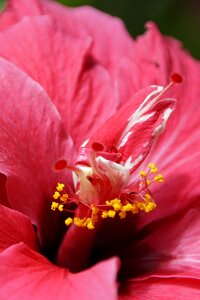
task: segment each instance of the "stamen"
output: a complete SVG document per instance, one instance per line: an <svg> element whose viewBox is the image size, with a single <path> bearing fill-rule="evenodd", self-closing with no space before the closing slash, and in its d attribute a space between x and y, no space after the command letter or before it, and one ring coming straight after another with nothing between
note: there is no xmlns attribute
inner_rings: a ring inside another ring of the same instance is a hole
<svg viewBox="0 0 200 300"><path fill-rule="evenodd" d="M157 173L158 171L157 167L154 165L156 164L150 163L149 162L148 166L150 170L151 173Z"/></svg>
<svg viewBox="0 0 200 300"><path fill-rule="evenodd" d="M158 175L154 177L154 181L157 182L163 182L164 180L164 178L162 174L158 174Z"/></svg>
<svg viewBox="0 0 200 300"><path fill-rule="evenodd" d="M145 171L141 171L140 174L142 177L146 177L146 175L147 175Z"/></svg>
<svg viewBox="0 0 200 300"><path fill-rule="evenodd" d="M59 204L56 202L52 202L51 207L52 210L56 210L58 208Z"/></svg>
<svg viewBox="0 0 200 300"><path fill-rule="evenodd" d="M69 195L68 197L68 194L63 194L60 198L60 200L64 203L66 203L68 199Z"/></svg>
<svg viewBox="0 0 200 300"><path fill-rule="evenodd" d="M60 197L60 193L57 191L56 190L53 196L53 197L55 200L59 198Z"/></svg>
<svg viewBox="0 0 200 300"><path fill-rule="evenodd" d="M98 204L92 203L90 204L86 203L79 198L78 194L68 193L65 190L65 185L62 183L58 183L55 191L52 197L57 200L57 202L53 201L51 205L51 209L55 211L56 210L63 212L69 213L73 213L73 218L71 217L66 218L65 222L66 226L73 224L79 227L85 227L90 230L93 230L99 218L103 219L110 218L112 219L118 217L122 219L126 218L127 214L135 214L141 211L148 213L155 209L156 205L153 199L152 194L149 189L149 186L154 183L160 183L164 181L164 178L162 174L154 175L159 172L157 166L153 163L148 164L149 171L143 171L145 170L140 171L140 176L129 186L122 190L118 197L105 201L105 203ZM79 205L84 205L87 209L87 215L83 216L79 214ZM72 209L72 203L77 208L76 210Z"/></svg>
<svg viewBox="0 0 200 300"><path fill-rule="evenodd" d="M73 219L69 217L65 220L65 224L68 226L73 223Z"/></svg>
<svg viewBox="0 0 200 300"><path fill-rule="evenodd" d="M56 188L58 192L61 192L65 186L63 183L58 183Z"/></svg>
<svg viewBox="0 0 200 300"><path fill-rule="evenodd" d="M62 204L61 203L58 207L58 209L59 211L63 211L64 205Z"/></svg>

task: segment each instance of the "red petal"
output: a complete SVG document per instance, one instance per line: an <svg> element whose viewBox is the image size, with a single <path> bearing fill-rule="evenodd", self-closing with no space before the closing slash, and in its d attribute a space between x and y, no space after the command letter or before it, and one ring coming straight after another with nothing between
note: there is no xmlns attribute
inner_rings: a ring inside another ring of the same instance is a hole
<svg viewBox="0 0 200 300"><path fill-rule="evenodd" d="M72 137L77 148L90 135L94 133L95 129L114 113L118 105L116 94L109 74L102 66L98 66L96 62L91 63L91 37L81 38L72 37L55 24L50 17L44 16L35 18L25 18L14 26L12 26L6 31L0 33L0 55L14 63L42 85L60 112L65 127Z"/></svg>
<svg viewBox="0 0 200 300"><path fill-rule="evenodd" d="M0 254L0 282L1 298L4 299L16 300L21 298L30 300L34 299L55 299L62 300L66 298L70 300L79 299L85 300L92 299L100 300L102 299L117 300L117 294L116 275L118 267L118 263L117 259L112 259L103 262L83 272L76 274L69 273L66 269L60 268L52 264L45 258L21 244L11 247Z"/></svg>
<svg viewBox="0 0 200 300"><path fill-rule="evenodd" d="M57 259L57 263L62 266L69 268L73 272L78 272L88 267L89 263L89 258L91 253L91 249L94 241L98 224L97 224L94 230L85 230L85 228L81 228L74 225L71 225L69 229L66 233L63 239L58 252ZM85 207L80 207L79 210L80 213L84 213L85 215L89 212L85 210ZM76 251L76 249L80 249L81 247L81 251Z"/></svg>
<svg viewBox="0 0 200 300"><path fill-rule="evenodd" d="M27 17L7 30L0 33L0 55L14 63L23 70L35 80L41 84L57 107L62 117L66 127L68 122L68 112L71 99L75 92L78 79L84 63L85 63L85 57L88 53L91 43L91 37L83 40L74 38L68 35L57 27L51 18L47 16L43 16L41 17L33 18Z"/></svg>
<svg viewBox="0 0 200 300"><path fill-rule="evenodd" d="M41 223L45 234L49 236L51 243L55 243L56 238L54 234L58 229L60 222L56 221L57 217L50 209L50 205L53 192L58 181L68 180L65 172L58 173L53 170L55 162L61 157L70 157L71 143L64 130L58 113L41 87L13 65L2 58L0 60L0 103L1 107L0 114L0 171L7 176L7 190L8 200L11 206L29 216L33 222L37 224L41 234ZM48 231L45 229L47 225ZM57 231L56 236L59 236Z"/></svg>
<svg viewBox="0 0 200 300"><path fill-rule="evenodd" d="M29 219L25 216L15 211L0 205L0 252L5 249L12 245L22 241L26 244L31 248L35 250L39 249L38 248L38 245L36 237L36 235Z"/></svg>

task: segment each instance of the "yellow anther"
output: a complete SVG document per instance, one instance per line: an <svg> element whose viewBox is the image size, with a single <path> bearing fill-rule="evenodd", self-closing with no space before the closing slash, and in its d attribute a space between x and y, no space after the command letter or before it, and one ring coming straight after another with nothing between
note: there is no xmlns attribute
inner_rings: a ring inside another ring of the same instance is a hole
<svg viewBox="0 0 200 300"><path fill-rule="evenodd" d="M122 219L126 217L126 212L125 211L121 211L119 214L120 218Z"/></svg>
<svg viewBox="0 0 200 300"><path fill-rule="evenodd" d="M151 168L150 172L153 173L157 173L158 171L158 169L156 168Z"/></svg>
<svg viewBox="0 0 200 300"><path fill-rule="evenodd" d="M106 201L106 205L109 206L111 206L112 205L110 201Z"/></svg>
<svg viewBox="0 0 200 300"><path fill-rule="evenodd" d="M64 203L66 203L69 197L68 194L63 194L60 198L60 200Z"/></svg>
<svg viewBox="0 0 200 300"><path fill-rule="evenodd" d="M60 197L60 193L57 191L56 190L53 196L54 199L58 199Z"/></svg>
<svg viewBox="0 0 200 300"><path fill-rule="evenodd" d="M65 224L68 226L73 223L73 219L69 217L65 220Z"/></svg>
<svg viewBox="0 0 200 300"><path fill-rule="evenodd" d="M77 223L79 223L78 226L83 227L87 226L85 224L85 218L81 219L80 217L80 221Z"/></svg>
<svg viewBox="0 0 200 300"><path fill-rule="evenodd" d="M64 205L62 204L61 203L58 207L59 212L60 211L64 211L63 210Z"/></svg>
<svg viewBox="0 0 200 300"><path fill-rule="evenodd" d="M146 213L150 212L151 211L155 208L156 208L156 204L154 202L150 202L149 204L148 202L148 206L147 204L144 209Z"/></svg>
<svg viewBox="0 0 200 300"><path fill-rule="evenodd" d="M146 180L147 187L148 186L152 183L151 182L150 180Z"/></svg>
<svg viewBox="0 0 200 300"><path fill-rule="evenodd" d="M83 227L82 226L84 223L84 219L81 219L77 217L75 217L74 220L74 224L79 227Z"/></svg>
<svg viewBox="0 0 200 300"><path fill-rule="evenodd" d="M164 178L162 174L158 174L158 175L154 177L154 181L157 182L164 182Z"/></svg>
<svg viewBox="0 0 200 300"><path fill-rule="evenodd" d="M108 215L110 218L114 218L116 214L116 212L112 210L110 210L108 211Z"/></svg>
<svg viewBox="0 0 200 300"><path fill-rule="evenodd" d="M87 224L91 221L91 218L88 218L84 219L83 223L84 227L88 225Z"/></svg>
<svg viewBox="0 0 200 300"><path fill-rule="evenodd" d="M149 163L148 166L150 170L151 173L157 173L158 171L158 169L154 163Z"/></svg>
<svg viewBox="0 0 200 300"><path fill-rule="evenodd" d="M79 226L83 227L86 227L87 225L91 220L91 218L83 218L82 220L82 224Z"/></svg>
<svg viewBox="0 0 200 300"><path fill-rule="evenodd" d="M145 209L145 204L141 202L137 202L136 205L138 209L143 210Z"/></svg>
<svg viewBox="0 0 200 300"><path fill-rule="evenodd" d="M63 183L58 183L56 188L58 192L61 192L65 186Z"/></svg>
<svg viewBox="0 0 200 300"><path fill-rule="evenodd" d="M140 173L141 177L146 177L147 173L145 171L141 171Z"/></svg>
<svg viewBox="0 0 200 300"><path fill-rule="evenodd" d="M103 211L101 215L102 218L108 218L108 212L107 211Z"/></svg>
<svg viewBox="0 0 200 300"><path fill-rule="evenodd" d="M150 201L151 199L151 198L150 194L145 194L144 198L146 199L144 200Z"/></svg>
<svg viewBox="0 0 200 300"><path fill-rule="evenodd" d="M55 211L58 207L60 205L56 202L52 202L51 207L51 209Z"/></svg>
<svg viewBox="0 0 200 300"><path fill-rule="evenodd" d="M121 209L122 205L121 204L121 200L118 198L116 198L110 201L111 206L113 206L113 208L115 211L119 211Z"/></svg>
<svg viewBox="0 0 200 300"><path fill-rule="evenodd" d="M87 224L87 228L91 230L94 229L94 226L91 221Z"/></svg>
<svg viewBox="0 0 200 300"><path fill-rule="evenodd" d="M134 214L138 213L138 206L135 204L133 204L133 208L132 208L131 212Z"/></svg>
<svg viewBox="0 0 200 300"><path fill-rule="evenodd" d="M148 166L148 168L152 169L150 168L156 168L156 165L153 163L149 163Z"/></svg>
<svg viewBox="0 0 200 300"><path fill-rule="evenodd" d="M92 213L96 215L99 211L100 210L96 207L92 205L91 204Z"/></svg>
<svg viewBox="0 0 200 300"><path fill-rule="evenodd" d="M80 220L80 218L76 217L75 216L73 220L74 224L75 224L79 222Z"/></svg>
<svg viewBox="0 0 200 300"><path fill-rule="evenodd" d="M122 206L122 205L118 203L114 203L116 204L113 204L113 207L114 211L117 211L121 210Z"/></svg>
<svg viewBox="0 0 200 300"><path fill-rule="evenodd" d="M122 211L125 212L132 211L133 207L133 205L129 203L128 203L122 207Z"/></svg>
<svg viewBox="0 0 200 300"><path fill-rule="evenodd" d="M116 203L119 204L121 203L121 200L118 198L116 198L110 201L111 205L116 204Z"/></svg>

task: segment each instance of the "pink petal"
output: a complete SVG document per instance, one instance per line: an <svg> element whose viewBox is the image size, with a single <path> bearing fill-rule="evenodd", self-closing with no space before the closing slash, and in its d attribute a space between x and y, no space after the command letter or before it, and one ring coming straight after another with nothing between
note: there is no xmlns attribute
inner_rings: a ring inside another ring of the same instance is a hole
<svg viewBox="0 0 200 300"><path fill-rule="evenodd" d="M122 98L122 101L126 101L126 99L133 95L137 90L152 84L160 85L164 85L168 84L171 74L178 71L174 62L176 61L180 61L180 58L173 53L170 49L171 46L163 35L160 33L155 24L150 21L147 25L148 31L143 35L138 37L134 46L135 46L131 55L124 58L120 61L119 68L118 77L117 81L118 81L119 92ZM180 44L174 41L178 46L180 49Z"/></svg>
<svg viewBox="0 0 200 300"><path fill-rule="evenodd" d="M118 65L121 58L129 55L132 53L134 44L132 39L126 30L123 23L120 19L111 16L99 11L94 8L88 6L75 8L65 8L62 6L50 1L43 1L43 11L48 14L52 15L58 22L61 22L64 27L71 33L76 36L83 37L88 36L92 36L94 41L92 52L95 58L99 61L114 75L118 72Z"/></svg>
<svg viewBox="0 0 200 300"><path fill-rule="evenodd" d="M112 300L117 299L117 291L116 276L118 268L118 260L114 258L103 262L83 272L76 274L69 273L66 269L58 267L52 264L46 259L40 255L26 247L22 244L18 244L1 253L0 258L0 287L2 300L6 299L15 300L22 298L25 299L55 299L62 300L66 298L70 300L80 299L84 300L93 299L107 299Z"/></svg>
<svg viewBox="0 0 200 300"><path fill-rule="evenodd" d="M0 252L5 249L12 245L22 241L26 244L31 248L35 250L39 249L38 248L38 245L35 232L34 231L33 227L28 218L20 213L13 210L0 205Z"/></svg>
<svg viewBox="0 0 200 300"><path fill-rule="evenodd" d="M4 30L13 24L17 22L22 18L27 15L32 16L36 16L41 14L41 6L39 2L40 1L33 0L29 0L28 2L25 0L10 0L6 1L6 7L5 11L2 12L0 16L0 30Z"/></svg>
<svg viewBox="0 0 200 300"><path fill-rule="evenodd" d="M181 153L181 161L186 152L191 155L193 151L191 151L195 145L194 140L198 135L199 120L198 118L200 111L197 99L200 95L199 87L200 63L194 59L184 51L181 49L180 45L177 41L170 38L163 38L154 25L150 23L149 28L150 28L146 35L142 40L140 44L151 43L148 48L152 49L152 53L165 51L161 48L167 47L168 59L163 54L162 59L157 55L160 64L163 69L163 72L157 72L157 77L162 73L168 76L176 71L182 75L184 79L183 83L178 86L175 86L172 95L179 100L177 102L176 110L169 122L166 130L159 140L156 150L154 150L154 156L162 162L162 167L166 167L170 163L177 161ZM198 149L198 145L197 144L194 151L197 155ZM152 44L157 45L156 50L152 48ZM156 44L154 39L158 40ZM169 69L167 73L167 68Z"/></svg>
<svg viewBox="0 0 200 300"><path fill-rule="evenodd" d="M148 280L136 282L132 281L128 282L122 288L120 292L119 300L144 300L148 299L148 300L152 299L172 300L172 299L176 300L191 299L198 300L200 297L199 280L188 279L172 278L164 279L156 277Z"/></svg>
<svg viewBox="0 0 200 300"><path fill-rule="evenodd" d="M23 16L50 15L59 23L63 26L67 32L77 37L86 37L91 36L94 40L92 55L114 74L117 74L118 70L118 64L121 58L128 56L133 52L133 41L126 30L122 21L115 17L110 16L91 7L69 8L52 1L39 1L32 0L28 3L24 0L8 0L7 10L2 15L0 22L0 29L4 29L14 23L19 21Z"/></svg>
<svg viewBox="0 0 200 300"><path fill-rule="evenodd" d="M39 226L43 225L43 234L48 235L52 243L54 243L54 234L58 229L60 222L56 221L58 217L50 209L52 194L58 181L62 180L66 180L66 173L61 172L57 173L54 170L54 164L61 157L71 157L71 141L67 136L62 126L61 120L57 111L46 94L40 86L12 64L1 58L0 61L0 103L1 107L0 114L0 171L7 176L7 181L6 186L7 190L8 200L11 206L29 216L33 222ZM48 231L47 233L46 226L48 226ZM58 238L58 231L56 235Z"/></svg>
<svg viewBox="0 0 200 300"><path fill-rule="evenodd" d="M33 18L27 17L7 30L0 33L0 55L14 63L42 85L60 112L65 127L70 133L74 142L77 147L100 125L116 110L118 103L110 76L104 68L91 61L90 55L91 49L91 37L87 37L83 39L76 38L71 36L64 31L48 16L42 16Z"/></svg>

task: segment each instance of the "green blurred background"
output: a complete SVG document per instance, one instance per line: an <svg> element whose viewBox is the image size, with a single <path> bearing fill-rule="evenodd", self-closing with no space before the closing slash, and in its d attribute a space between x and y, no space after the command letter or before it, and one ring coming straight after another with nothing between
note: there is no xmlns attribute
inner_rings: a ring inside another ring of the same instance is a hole
<svg viewBox="0 0 200 300"><path fill-rule="evenodd" d="M196 58L200 58L200 0L123 0L58 0L63 4L72 6L85 5L90 5L123 19L130 33L135 36L144 32L144 25L146 21L151 20L155 21L159 26L161 31L165 34L173 36L182 41L184 47L188 49ZM4 0L0 0L0 4L3 5Z"/></svg>

